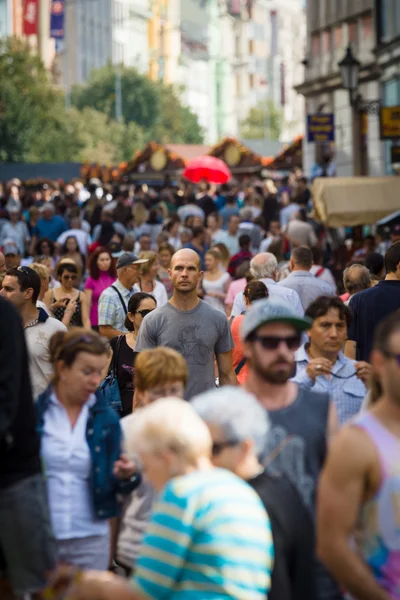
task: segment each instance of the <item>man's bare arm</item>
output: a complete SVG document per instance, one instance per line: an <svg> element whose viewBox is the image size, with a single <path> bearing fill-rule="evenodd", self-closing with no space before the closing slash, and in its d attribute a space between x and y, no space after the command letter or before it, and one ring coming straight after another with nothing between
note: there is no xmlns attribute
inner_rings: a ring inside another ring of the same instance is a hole
<svg viewBox="0 0 400 600"><path fill-rule="evenodd" d="M339 583L353 596L359 600L390 600L389 596L378 584L374 578L371 571L351 545L350 539L355 533L360 507L363 503L365 492L365 482L369 474L374 470L376 463L375 450L363 431L347 426L337 436L328 454L328 460L320 479L317 508L317 543L318 555Z"/></svg>
<svg viewBox="0 0 400 600"><path fill-rule="evenodd" d="M233 367L232 356L232 351L216 355L217 360L220 386L228 385L232 385L234 386L238 385L237 379L235 371Z"/></svg>
<svg viewBox="0 0 400 600"><path fill-rule="evenodd" d="M99 328L99 332L100 334L108 339L113 339L111 338L115 337L122 335L126 335L124 333L120 331L113 328L112 326L108 325L100 325Z"/></svg>

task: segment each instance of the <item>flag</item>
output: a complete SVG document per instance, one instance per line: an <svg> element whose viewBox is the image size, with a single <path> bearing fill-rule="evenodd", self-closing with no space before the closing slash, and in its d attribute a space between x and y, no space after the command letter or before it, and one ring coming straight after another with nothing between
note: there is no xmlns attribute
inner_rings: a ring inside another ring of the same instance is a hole
<svg viewBox="0 0 400 600"><path fill-rule="evenodd" d="M37 35L38 31L38 0L25 0L23 10L23 31L24 35Z"/></svg>
<svg viewBox="0 0 400 600"><path fill-rule="evenodd" d="M57 39L64 39L64 26L65 8L65 4L64 0L51 0L50 30L50 37Z"/></svg>

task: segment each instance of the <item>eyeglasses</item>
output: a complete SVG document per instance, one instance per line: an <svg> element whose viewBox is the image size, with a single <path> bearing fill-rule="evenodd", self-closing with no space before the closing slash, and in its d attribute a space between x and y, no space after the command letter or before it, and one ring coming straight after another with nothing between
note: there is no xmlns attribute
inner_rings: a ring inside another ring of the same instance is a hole
<svg viewBox="0 0 400 600"><path fill-rule="evenodd" d="M275 336L261 336L255 335L253 338L254 341L258 341L265 350L277 350L281 344L285 344L289 350L295 350L299 348L301 344L301 336L297 335L285 337Z"/></svg>
<svg viewBox="0 0 400 600"><path fill-rule="evenodd" d="M344 380L349 379L355 376L357 376L357 372L355 372L349 375L345 376L338 375L332 372L331 371L330 375L338 379L340 379Z"/></svg>
<svg viewBox="0 0 400 600"><path fill-rule="evenodd" d="M72 280L72 281L76 280L77 276L75 275L64 275L63 274L62 279L68 280Z"/></svg>
<svg viewBox="0 0 400 600"><path fill-rule="evenodd" d="M395 353L390 351L382 351L382 352L387 358L391 358L396 360L399 367L400 367L400 354Z"/></svg>
<svg viewBox="0 0 400 600"><path fill-rule="evenodd" d="M216 456L220 455L223 451L224 449L238 445L240 442L237 440L226 440L228 441L220 442L213 442L212 447L212 456Z"/></svg>
<svg viewBox="0 0 400 600"><path fill-rule="evenodd" d="M155 310L156 309L145 309L136 311L135 310L135 314L140 314L142 317L143 318Z"/></svg>
<svg viewBox="0 0 400 600"><path fill-rule="evenodd" d="M30 276L32 270L27 267L23 266L20 266L16 269L20 272L21 272L26 275Z"/></svg>

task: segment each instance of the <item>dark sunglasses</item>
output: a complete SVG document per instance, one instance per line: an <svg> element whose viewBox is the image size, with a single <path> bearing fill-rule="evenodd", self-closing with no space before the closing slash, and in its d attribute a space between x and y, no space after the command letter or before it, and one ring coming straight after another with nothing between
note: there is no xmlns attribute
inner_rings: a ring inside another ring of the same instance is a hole
<svg viewBox="0 0 400 600"><path fill-rule="evenodd" d="M278 349L281 344L285 344L289 350L296 350L300 347L301 343L301 336L297 335L285 337L275 336L261 336L255 335L253 338L254 341L258 341L265 350L274 350Z"/></svg>
<svg viewBox="0 0 400 600"><path fill-rule="evenodd" d="M136 314L140 314L142 317L143 318L155 310L156 309L145 309L141 310L135 311Z"/></svg>
<svg viewBox="0 0 400 600"><path fill-rule="evenodd" d="M240 442L236 440L227 440L229 441L219 442L213 442L212 447L212 456L216 457L222 453L224 449L238 445Z"/></svg>
<svg viewBox="0 0 400 600"><path fill-rule="evenodd" d="M73 280L71 281L76 280L77 276L75 275L62 275L62 279Z"/></svg>

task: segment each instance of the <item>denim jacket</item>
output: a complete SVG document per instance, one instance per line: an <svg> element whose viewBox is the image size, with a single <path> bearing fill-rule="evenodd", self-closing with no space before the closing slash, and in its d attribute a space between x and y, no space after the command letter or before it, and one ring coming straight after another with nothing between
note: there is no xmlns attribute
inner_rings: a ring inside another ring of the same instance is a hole
<svg viewBox="0 0 400 600"><path fill-rule="evenodd" d="M107 519L120 515L122 502L118 496L128 494L139 485L141 478L139 474L135 474L129 480L119 480L113 474L114 463L120 458L121 452L122 433L118 416L105 402L100 395L96 395L97 400L89 411L86 433L86 437L90 452L92 464L91 481L92 494L95 512L97 519ZM38 398L36 405L37 419L37 428L39 435L43 435L45 415L49 405L50 397L53 391L50 385Z"/></svg>

